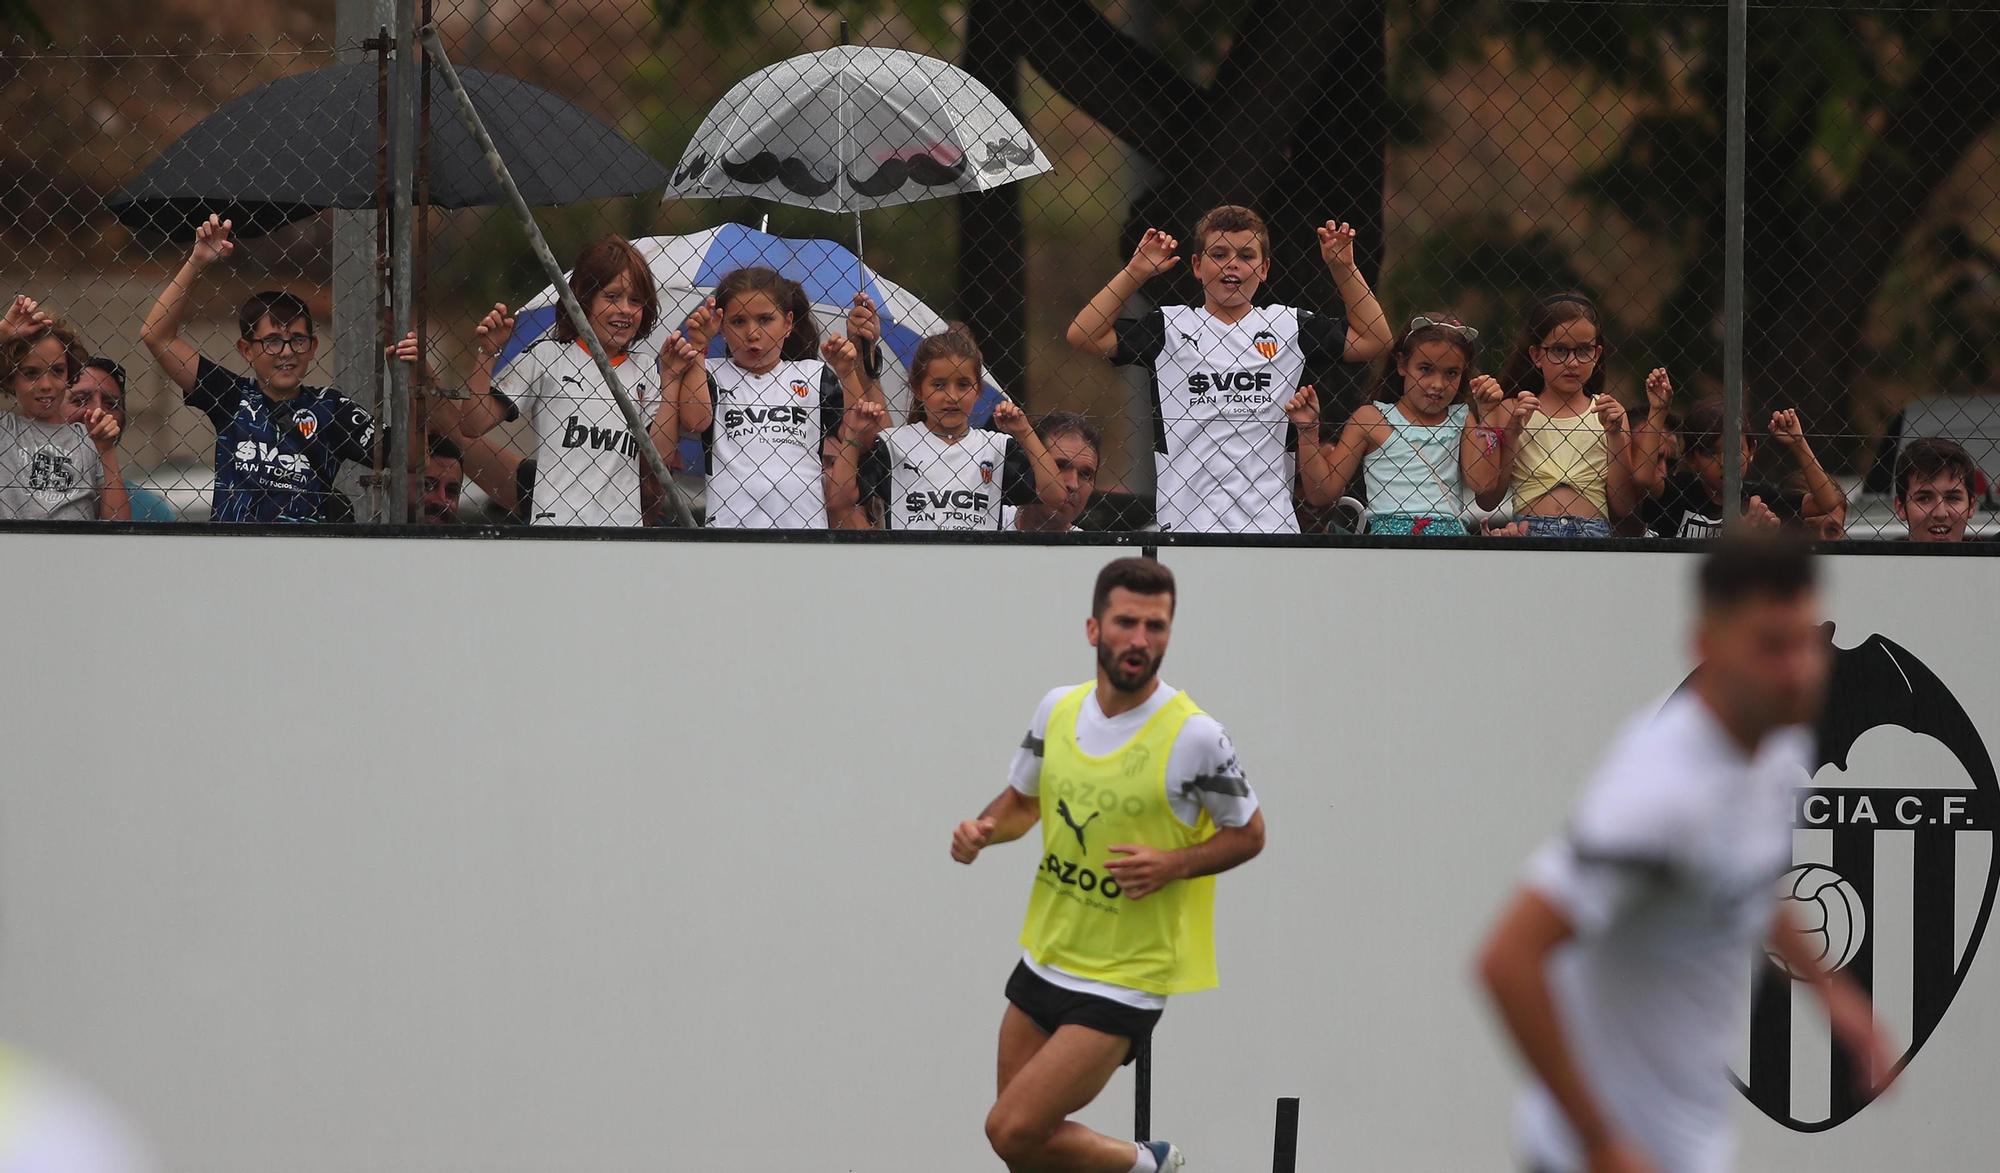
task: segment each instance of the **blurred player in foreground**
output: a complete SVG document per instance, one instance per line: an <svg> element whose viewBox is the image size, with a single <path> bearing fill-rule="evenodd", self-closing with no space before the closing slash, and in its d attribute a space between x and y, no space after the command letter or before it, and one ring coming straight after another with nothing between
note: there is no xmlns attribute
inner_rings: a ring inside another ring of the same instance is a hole
<svg viewBox="0 0 2000 1173"><path fill-rule="evenodd" d="M1725 1071L1748 999L1752 952L1761 940L1824 999L1835 1038L1855 1056L1858 1076L1874 1093L1895 1055L1877 1028L1866 996L1845 977L1822 972L1819 953L1776 902L1775 881L1792 863L1792 793L1812 760L1810 728L1827 679L1831 649L1820 625L1815 569L1803 541L1731 536L1703 558L1694 644L1701 667L1658 713L1636 717L1622 732L1582 793L1567 830L1532 857L1526 879L1485 944L1478 969L1514 1042L1536 1078L1517 1115L1522 1160L1536 1173L1716 1173L1732 1166L1731 1088Z"/></svg>
<svg viewBox="0 0 2000 1173"><path fill-rule="evenodd" d="M1085 635L1096 650L1095 682L1058 688L1045 695L1010 769L1010 783L979 817L958 824L952 836L951 857L968 865L990 844L1016 840L1042 823L1042 845L1021 940L1026 953L1009 980L999 1040L999 1093L985 1124L992 1150L1016 1173L1168 1173L1184 1167L1181 1151L1165 1141L1139 1143L1107 1137L1066 1118L1088 1105L1150 1036L1168 997L1217 985L1212 929L1214 876L1256 857L1264 843L1264 820L1225 730L1181 692L1158 679L1177 603L1173 575L1154 559L1124 558L1109 563L1098 576Z"/></svg>

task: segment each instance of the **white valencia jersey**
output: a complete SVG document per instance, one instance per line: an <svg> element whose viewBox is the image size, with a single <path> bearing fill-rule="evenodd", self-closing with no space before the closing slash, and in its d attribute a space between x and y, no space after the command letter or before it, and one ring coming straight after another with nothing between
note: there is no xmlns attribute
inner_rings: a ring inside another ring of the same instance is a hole
<svg viewBox="0 0 2000 1173"><path fill-rule="evenodd" d="M1257 306L1236 323L1225 323L1200 306L1169 306L1140 318L1118 321L1114 363L1144 365L1151 371L1155 421L1157 523L1164 532L1298 533L1293 491L1295 462L1285 404L1298 392L1308 361L1344 353L1346 328L1343 319L1284 306Z"/></svg>
<svg viewBox="0 0 2000 1173"><path fill-rule="evenodd" d="M764 374L751 373L727 357L707 361L714 420L709 436L708 525L729 528L824 529L828 527L821 457L822 439L838 430L844 408L841 384L831 368L818 359L781 361Z"/></svg>
<svg viewBox="0 0 2000 1173"><path fill-rule="evenodd" d="M866 480L869 490L884 499L886 527L895 530L967 531L1000 529L1003 496L1010 488L1009 454L1014 442L1002 433L973 429L953 444L921 424L908 424L887 430L880 436ZM1017 470L1022 462L1017 456L1013 463Z"/></svg>
<svg viewBox="0 0 2000 1173"><path fill-rule="evenodd" d="M1809 774L1811 734L1801 727L1773 733L1751 757L1729 738L1705 702L1688 690L1671 698L1657 715L1636 720L1625 728L1576 805L1567 834L1544 845L1529 863L1528 885L1566 915L1576 934L1552 959L1549 974L1562 1025L1583 1075L1617 1129L1665 1173L1720 1173L1731 1164L1733 1091L1726 1070L1748 1006L1754 958L1773 925L1777 880L1792 863L1793 791ZM1564 1114L1546 1090L1536 1085L1524 1097L1516 1118L1527 1164L1558 1171L1583 1169L1582 1155Z"/></svg>
<svg viewBox="0 0 2000 1173"><path fill-rule="evenodd" d="M640 445L587 349L578 341L564 343L550 338L534 343L515 358L498 377L494 389L529 419L537 438L537 477L530 525L642 526ZM613 365L627 393L632 396L648 422L659 408L659 352L646 340L639 340Z"/></svg>

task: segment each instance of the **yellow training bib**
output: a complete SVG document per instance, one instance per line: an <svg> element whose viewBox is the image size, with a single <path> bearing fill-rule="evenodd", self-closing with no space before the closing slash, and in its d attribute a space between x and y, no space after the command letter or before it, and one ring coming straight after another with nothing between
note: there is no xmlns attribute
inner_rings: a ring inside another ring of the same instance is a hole
<svg viewBox="0 0 2000 1173"><path fill-rule="evenodd" d="M1140 844L1167 851L1208 840L1216 830L1205 811L1191 828L1174 815L1166 790L1166 771L1171 749L1186 720L1201 711L1184 693L1176 694L1124 745L1103 758L1085 754L1076 743L1077 716L1094 683L1074 688L1057 703L1046 727L1039 796L1044 855L1035 877L1021 942L1035 961L1083 978L1163 995L1213 988L1217 983L1212 929L1214 876L1177 881L1137 901L1126 898L1106 867L1112 844Z"/></svg>

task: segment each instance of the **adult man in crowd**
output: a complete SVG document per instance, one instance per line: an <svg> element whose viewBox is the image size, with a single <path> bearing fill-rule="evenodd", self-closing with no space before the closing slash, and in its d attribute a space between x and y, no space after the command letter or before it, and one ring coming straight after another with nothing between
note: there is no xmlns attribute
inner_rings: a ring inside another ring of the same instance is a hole
<svg viewBox="0 0 2000 1173"><path fill-rule="evenodd" d="M1027 532L1072 532L1094 496L1101 459L1101 434L1081 413L1058 410L1043 417L1036 430L1056 463L1065 491L1064 501L1056 508L1035 504L1002 507L1001 522L1004 530Z"/></svg>
<svg viewBox="0 0 2000 1173"><path fill-rule="evenodd" d="M121 444L127 427L127 395L126 372L120 363L103 355L88 359L71 388L67 405L68 418L73 422L82 420L93 407L112 416L117 422ZM172 507L156 493L133 485L128 478L125 483L133 521L170 522L179 519Z"/></svg>

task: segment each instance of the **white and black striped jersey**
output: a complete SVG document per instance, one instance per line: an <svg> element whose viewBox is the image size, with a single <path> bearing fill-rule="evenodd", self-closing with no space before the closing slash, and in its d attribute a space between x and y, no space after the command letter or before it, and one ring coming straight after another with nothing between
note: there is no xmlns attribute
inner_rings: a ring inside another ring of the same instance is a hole
<svg viewBox="0 0 2000 1173"><path fill-rule="evenodd" d="M1768 735L1753 758L1732 741L1706 703L1690 691L1675 695L1657 714L1638 718L1624 730L1579 799L1566 834L1544 845L1530 862L1527 883L1567 917L1576 933L1551 962L1550 979L1569 1042L1590 1086L1617 1126L1660 1169L1716 1173L1730 1166L1735 1095L1726 1073L1747 1007L1753 960L1768 936L1777 906L1775 884L1792 862L1794 789L1808 777L1812 735L1801 727ZM1533 1168L1582 1169L1584 1161L1564 1115L1547 1091L1536 1085L1523 1099L1517 1117L1526 1163Z"/></svg>
<svg viewBox="0 0 2000 1173"><path fill-rule="evenodd" d="M841 383L831 368L818 359L781 361L768 372L754 375L726 357L707 361L713 423L703 440L708 454L707 519L710 526L736 528L823 529L828 525L821 461L822 439L838 430L844 408Z"/></svg>
<svg viewBox="0 0 2000 1173"><path fill-rule="evenodd" d="M1251 533L1297 533L1298 526L1293 493L1295 437L1284 410L1310 364L1343 358L1347 329L1343 317L1280 306L1258 306L1236 323L1224 323L1199 306L1169 306L1137 319L1119 319L1113 363L1144 366L1150 373L1154 419L1158 525L1161 530Z"/></svg>
<svg viewBox="0 0 2000 1173"><path fill-rule="evenodd" d="M1000 432L973 430L953 444L921 424L908 424L884 431L873 450L863 459L862 498L877 497L882 501L886 528L896 530L974 531L1000 529L1002 504L1024 504L1034 500L1033 470L1017 442Z"/></svg>

